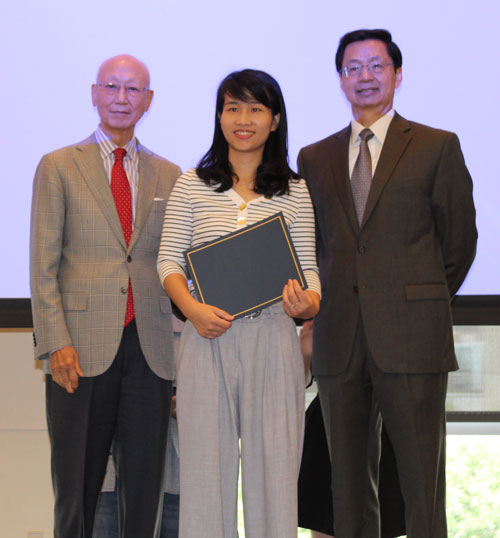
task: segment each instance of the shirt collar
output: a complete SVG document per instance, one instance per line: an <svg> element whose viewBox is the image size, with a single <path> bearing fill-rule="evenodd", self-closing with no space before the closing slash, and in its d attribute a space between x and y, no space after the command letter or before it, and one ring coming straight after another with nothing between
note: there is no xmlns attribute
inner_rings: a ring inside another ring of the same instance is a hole
<svg viewBox="0 0 500 538"><path fill-rule="evenodd" d="M95 132L95 137L99 147L99 149L103 158L111 156L111 155L118 146L114 143L111 139L102 129L99 124ZM134 162L137 158L137 146L138 142L135 136L123 147L127 152L125 158L129 158Z"/></svg>
<svg viewBox="0 0 500 538"><path fill-rule="evenodd" d="M383 145L391 122L394 116L394 109L391 109L390 111L381 117L368 128L373 132L375 138ZM353 119L351 122L351 137L350 141L351 145L356 145L360 143L359 134L366 127Z"/></svg>

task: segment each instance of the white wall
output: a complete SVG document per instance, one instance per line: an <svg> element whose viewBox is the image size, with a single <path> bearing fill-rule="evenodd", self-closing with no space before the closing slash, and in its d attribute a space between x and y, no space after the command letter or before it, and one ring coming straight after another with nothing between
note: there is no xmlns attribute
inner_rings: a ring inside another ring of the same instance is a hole
<svg viewBox="0 0 500 538"><path fill-rule="evenodd" d="M412 3L399 0L359 0L355 2L326 0L254 0L245 3L228 0L146 0L89 0L78 2L59 0L19 0L2 3L0 22L0 47L2 58L0 158L3 190L0 199L0 230L10 230L2 235L2 254L12 262L1 267L0 297L28 297L28 240L31 186L35 167L44 153L83 139L95 129L98 119L90 101L90 88L101 60L125 51L144 59L150 68L155 96L150 110L137 132L141 140L147 146L185 168L195 165L210 145L213 129L215 92L220 80L232 70L247 67L265 69L275 76L282 87L289 115L290 153L292 165L300 148L345 126L350 119L350 111L340 91L333 59L339 38L346 32L361 27L387 27L403 51L403 83L395 102L396 110L409 119L457 132L474 182L478 213L479 243L477 259L461 293L500 294L500 281L497 263L500 256L499 168L500 156L497 146L499 68L497 68L499 5L496 0L424 0Z"/></svg>
<svg viewBox="0 0 500 538"><path fill-rule="evenodd" d="M499 70L497 66L499 9L497 1L444 0L410 3L393 0L338 2L330 0L259 0L243 3L226 0L172 2L168 0L149 0L145 3L129 0L90 0L83 2L20 0L3 3L0 21L0 46L2 58L0 158L2 165L0 207L0 224L3 256L0 268L0 297L28 297L28 234L32 176L42 153L84 138L95 128L98 119L90 103L90 86L102 59L126 51L144 60L150 66L155 96L151 110L137 132L143 143L186 168L195 164L211 143L216 85L229 71L249 66L270 71L282 85L289 114L290 148L292 164L300 147L345 126L351 117L339 89L332 59L341 34L359 27L384 27L391 30L404 55L404 82L396 98L396 110L411 119L458 132L474 182L480 237L477 261L462 292L500 294L498 263L500 253L498 204L500 157L497 146ZM42 374L34 367L30 332L1 332L0 343L0 538L26 538L28 530L44 531L44 538L52 537L52 501L48 439L46 431Z"/></svg>
<svg viewBox="0 0 500 538"><path fill-rule="evenodd" d="M6 332L0 331L0 423L0 538L26 538L29 530L43 532L43 538L51 538L53 523L53 496L50 475L50 451L45 416L45 404L43 375L33 359L33 348L31 331Z"/></svg>

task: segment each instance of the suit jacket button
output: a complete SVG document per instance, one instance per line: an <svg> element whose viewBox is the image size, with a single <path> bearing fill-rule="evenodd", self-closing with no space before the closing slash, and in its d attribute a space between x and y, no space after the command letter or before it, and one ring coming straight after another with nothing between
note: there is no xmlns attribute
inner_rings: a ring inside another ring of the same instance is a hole
<svg viewBox="0 0 500 538"><path fill-rule="evenodd" d="M123 286L122 288L121 286L121 292L122 294L126 294L128 290L128 287Z"/></svg>
<svg viewBox="0 0 500 538"><path fill-rule="evenodd" d="M354 285L353 288L352 287L354 293L358 293L358 286L356 285Z"/></svg>
<svg viewBox="0 0 500 538"><path fill-rule="evenodd" d="M363 245L359 245L358 248L358 252L362 254L365 252L365 247Z"/></svg>
<svg viewBox="0 0 500 538"><path fill-rule="evenodd" d="M129 264L132 260L131 256L129 254L127 257L127 261Z"/></svg>

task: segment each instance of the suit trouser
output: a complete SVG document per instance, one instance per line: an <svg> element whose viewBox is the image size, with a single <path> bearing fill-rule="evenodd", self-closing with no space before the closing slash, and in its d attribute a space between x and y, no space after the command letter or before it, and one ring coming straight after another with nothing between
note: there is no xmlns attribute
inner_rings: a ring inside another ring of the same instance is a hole
<svg viewBox="0 0 500 538"><path fill-rule="evenodd" d="M302 445L304 414L304 368L294 321L284 314L281 303L265 309L256 319L241 319L233 322L232 326L224 335L212 340L200 337L190 322L186 323L180 346L180 362L177 381L177 411L179 430L180 480L180 538L237 538L237 488L241 438L242 483L246 538L297 538L297 483Z"/></svg>
<svg viewBox="0 0 500 538"><path fill-rule="evenodd" d="M75 394L69 394L48 376L46 382L46 401L48 428L51 444L52 477L55 496L54 538L91 538L96 507L112 442L116 469L119 476L120 534L122 538L154 538L161 505L165 454L172 387L171 382L160 378L151 371L142 353L134 319L125 329L117 354L110 368L100 376L80 378Z"/></svg>
<svg viewBox="0 0 500 538"><path fill-rule="evenodd" d="M379 508L376 490L378 481L378 463L380 455L380 434L382 419L394 450L401 488L405 504L405 519L408 538L442 538L447 537L445 505L445 402L447 383L447 373L425 374L389 374L378 370L367 346L362 322L360 320L351 357L347 370L338 375L316 376L332 463L332 485L335 538L380 538Z"/></svg>

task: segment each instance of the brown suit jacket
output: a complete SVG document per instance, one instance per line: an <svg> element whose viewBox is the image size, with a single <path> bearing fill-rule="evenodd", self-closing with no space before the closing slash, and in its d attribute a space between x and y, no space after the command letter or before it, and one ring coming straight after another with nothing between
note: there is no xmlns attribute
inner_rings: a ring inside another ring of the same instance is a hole
<svg viewBox="0 0 500 538"><path fill-rule="evenodd" d="M358 320L361 313L369 347L375 361L381 371L395 373L429 373L450 371L457 368L453 342L450 302L462 283L474 258L477 238L471 180L456 135L411 122L396 114L389 128L375 173L361 226L357 222L348 172L348 154L350 126L323 140L302 149L298 158L299 173L307 180L316 214L318 255L322 294L321 310L315 319L313 373L317 375L332 375L344 371L348 364Z"/></svg>
<svg viewBox="0 0 500 538"><path fill-rule="evenodd" d="M80 143L60 149L43 157L35 173L31 220L30 267L32 309L36 337L35 356L46 360L51 350L71 344L76 347L85 376L95 376L104 372L111 364L117 352L123 332L129 277L133 288L136 321L141 348L150 367L160 378L173 379L175 374L171 304L158 278L156 264L166 202L175 181L180 174L178 167L139 144L139 181L135 223L130 243L127 247L113 197L97 143L93 135Z"/></svg>

